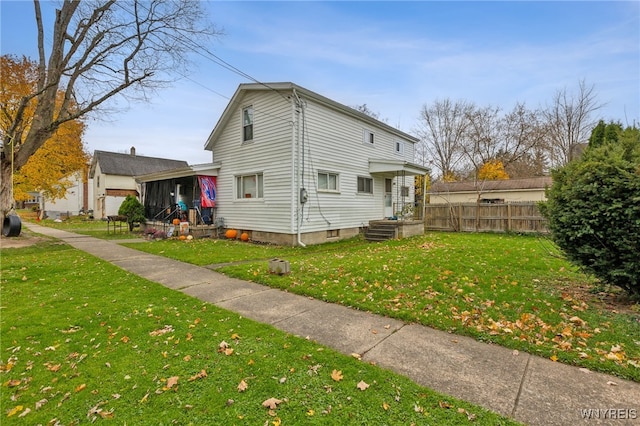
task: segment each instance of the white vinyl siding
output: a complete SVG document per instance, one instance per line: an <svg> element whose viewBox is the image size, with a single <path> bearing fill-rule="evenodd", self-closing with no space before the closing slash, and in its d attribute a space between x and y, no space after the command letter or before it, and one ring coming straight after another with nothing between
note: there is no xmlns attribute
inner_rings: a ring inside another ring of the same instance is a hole
<svg viewBox="0 0 640 426"><path fill-rule="evenodd" d="M305 106L304 114L296 112L287 93L265 90L247 91L229 117L228 123L217 138L212 148L215 160L221 164L218 179L217 217L224 217L226 227L240 229L295 234L300 219L302 233L360 227L372 220L384 218L384 180L393 176L369 175L369 159L401 159L412 162L414 143L373 124L348 115L314 99L300 95ZM263 197L251 200L238 197L237 176L263 174ZM253 143L237 144L243 137L242 119L243 108L249 105L253 106ZM302 217L297 216L299 184L308 190L308 199ZM358 176L369 179L368 192L358 195ZM374 144L364 144L364 128L374 134ZM404 155L394 154L397 140L404 142ZM301 128L304 116L304 136ZM304 165L300 164L304 151ZM332 184L335 175L335 190ZM301 126L295 126L298 119Z"/></svg>
<svg viewBox="0 0 640 426"><path fill-rule="evenodd" d="M292 105L276 92L248 92L229 118L228 124L218 138L213 148L215 160L222 165L217 178L218 186L217 217L222 217L226 226L231 228L273 232L292 232L291 215L291 201L294 191L294 184L290 165L292 161ZM255 175L262 174L263 182L262 197L253 199L238 198L237 176ZM237 144L242 140L243 134L242 120L243 110L248 104L253 106L253 143Z"/></svg>

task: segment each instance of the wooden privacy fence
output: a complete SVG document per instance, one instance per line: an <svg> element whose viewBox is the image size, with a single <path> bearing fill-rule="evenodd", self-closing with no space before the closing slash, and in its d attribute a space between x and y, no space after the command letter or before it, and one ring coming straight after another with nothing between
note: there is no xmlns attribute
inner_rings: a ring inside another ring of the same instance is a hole
<svg viewBox="0 0 640 426"><path fill-rule="evenodd" d="M425 230L438 230L472 232L528 232L549 233L547 220L541 216L536 202L508 202L510 203L492 204L462 203L448 204L429 204L425 206Z"/></svg>

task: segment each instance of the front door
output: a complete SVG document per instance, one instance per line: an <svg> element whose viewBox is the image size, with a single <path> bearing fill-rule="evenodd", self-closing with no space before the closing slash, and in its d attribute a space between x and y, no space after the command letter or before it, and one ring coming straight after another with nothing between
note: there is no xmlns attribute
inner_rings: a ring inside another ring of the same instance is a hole
<svg viewBox="0 0 640 426"><path fill-rule="evenodd" d="M392 179L386 178L385 181L384 204L384 217L387 218L393 216L392 189L393 185L392 184Z"/></svg>

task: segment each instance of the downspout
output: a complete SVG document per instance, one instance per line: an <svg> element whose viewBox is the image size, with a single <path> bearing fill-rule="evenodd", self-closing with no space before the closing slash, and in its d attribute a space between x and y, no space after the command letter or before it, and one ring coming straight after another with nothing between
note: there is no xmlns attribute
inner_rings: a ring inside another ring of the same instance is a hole
<svg viewBox="0 0 640 426"><path fill-rule="evenodd" d="M295 88L293 88L293 94L295 98L295 106L296 116L295 127L296 141L296 153L297 161L296 165L298 172L296 175L297 188L295 198L297 202L296 209L296 222L297 244L302 247L307 247L301 240L301 229L303 216L303 212L301 210L301 194L302 188L301 184L302 176L302 167L301 163L302 159L301 150L304 149L301 145L300 130L300 111L298 108L303 109L303 104L297 94Z"/></svg>

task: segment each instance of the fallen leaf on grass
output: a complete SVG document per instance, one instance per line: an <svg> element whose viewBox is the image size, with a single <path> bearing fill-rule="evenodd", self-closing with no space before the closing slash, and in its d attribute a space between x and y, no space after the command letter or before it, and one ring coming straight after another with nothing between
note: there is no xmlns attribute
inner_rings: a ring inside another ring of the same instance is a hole
<svg viewBox="0 0 640 426"><path fill-rule="evenodd" d="M218 351L219 353L223 353L228 356L230 356L234 351L226 341L222 341L218 346Z"/></svg>
<svg viewBox="0 0 640 426"><path fill-rule="evenodd" d="M164 390L168 390L171 389L178 384L179 377L177 376L173 376L169 378L168 378L166 383L164 387Z"/></svg>
<svg viewBox="0 0 640 426"><path fill-rule="evenodd" d="M357 384L357 388L361 390L362 391L366 390L370 385L363 381L361 381Z"/></svg>
<svg viewBox="0 0 640 426"><path fill-rule="evenodd" d="M343 379L343 375L342 372L334 369L331 374L331 378L335 381L340 381Z"/></svg>
<svg viewBox="0 0 640 426"><path fill-rule="evenodd" d="M248 384L243 380L241 380L241 381L237 387L238 391L238 392L242 392L246 390L248 388Z"/></svg>
<svg viewBox="0 0 640 426"><path fill-rule="evenodd" d="M12 409L7 413L7 417L10 417L14 415L23 410L24 407L22 405L18 405Z"/></svg>
<svg viewBox="0 0 640 426"><path fill-rule="evenodd" d="M47 369L52 372L57 372L61 368L61 364L53 364L48 362L48 363L43 364L47 367Z"/></svg>
<svg viewBox="0 0 640 426"><path fill-rule="evenodd" d="M4 386L10 387L14 387L19 385L21 384L21 380L13 379L4 383Z"/></svg>
<svg viewBox="0 0 640 426"><path fill-rule="evenodd" d="M452 405L445 401L439 401L439 404L440 408L447 409L453 408L452 407Z"/></svg>
<svg viewBox="0 0 640 426"><path fill-rule="evenodd" d="M48 400L46 399L41 399L35 403L35 409L38 410L47 403L48 403Z"/></svg>
<svg viewBox="0 0 640 426"><path fill-rule="evenodd" d="M167 333L173 332L174 330L173 326L169 325L165 325L162 329L155 330L149 333L149 335L154 336L158 336L163 335Z"/></svg>
<svg viewBox="0 0 640 426"><path fill-rule="evenodd" d="M27 407L20 415L17 416L20 418L22 418L29 414L31 411L31 409Z"/></svg>
<svg viewBox="0 0 640 426"><path fill-rule="evenodd" d="M80 385L75 388L75 392L77 393L85 389L86 389L87 385L86 384L82 384Z"/></svg>
<svg viewBox="0 0 640 426"><path fill-rule="evenodd" d="M462 408L458 408L457 411L462 414L466 414L467 417L469 421L471 421L475 420L476 417L475 414L470 413L466 410Z"/></svg>
<svg viewBox="0 0 640 426"><path fill-rule="evenodd" d="M205 368L198 373L188 379L189 382L208 377L207 376L207 374Z"/></svg>
<svg viewBox="0 0 640 426"><path fill-rule="evenodd" d="M387 411L390 407L390 406L387 402L383 402L382 406L385 411Z"/></svg>
<svg viewBox="0 0 640 426"><path fill-rule="evenodd" d="M272 397L262 402L262 406L273 410L277 408L278 404L282 403L283 401Z"/></svg>

